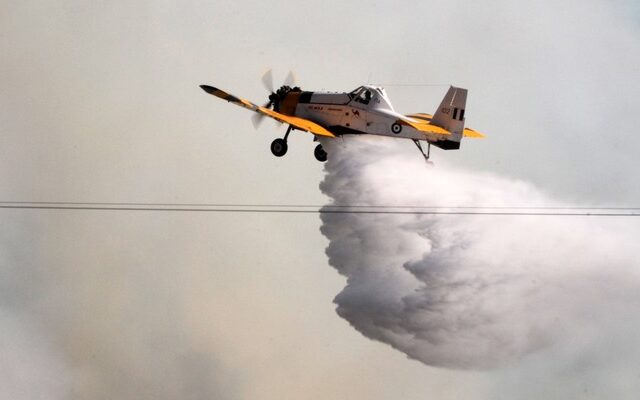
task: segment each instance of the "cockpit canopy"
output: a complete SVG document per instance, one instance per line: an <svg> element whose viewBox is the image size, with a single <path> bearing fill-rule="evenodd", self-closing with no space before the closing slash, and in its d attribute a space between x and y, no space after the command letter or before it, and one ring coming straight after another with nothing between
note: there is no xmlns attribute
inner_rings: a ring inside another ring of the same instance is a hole
<svg viewBox="0 0 640 400"><path fill-rule="evenodd" d="M380 108L389 110L393 110L390 102L383 88L368 86L361 86L349 93L349 97L354 101L370 108Z"/></svg>

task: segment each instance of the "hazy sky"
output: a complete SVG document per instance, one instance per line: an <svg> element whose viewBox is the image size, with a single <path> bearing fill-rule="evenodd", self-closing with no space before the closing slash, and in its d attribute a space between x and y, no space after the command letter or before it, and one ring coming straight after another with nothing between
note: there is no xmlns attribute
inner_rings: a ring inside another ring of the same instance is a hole
<svg viewBox="0 0 640 400"><path fill-rule="evenodd" d="M584 204L639 206L637 111L640 107L640 14L634 1L504 1L485 2L201 2L15 2L0 9L0 200L53 201L321 204L328 200L317 188L324 175L322 165L313 159L311 136L297 132L290 137L288 155L278 160L269 153L269 142L285 132L268 121L255 132L248 112L207 95L197 87L205 82L258 102L267 99L259 77L270 67L277 83L293 68L303 89L350 90L365 82L453 85L469 88L467 124L489 135L484 141L465 141L460 152L433 150L434 161L529 182L554 198ZM388 399L605 398L611 387L621 388L614 398L636 398L635 363L628 360L603 374L597 358L586 358L578 371L573 365L551 367L544 354L493 372L465 372L428 367L387 346L365 338L336 314L333 299L346 283L328 264L318 215L238 215L25 211L4 211L0 212L0 397L23 399L111 398L321 399ZM447 86L387 87L395 108L401 112L433 112ZM523 383L537 380L531 392L517 391ZM408 141L405 157L420 157ZM565 380L549 380L548 369Z"/></svg>

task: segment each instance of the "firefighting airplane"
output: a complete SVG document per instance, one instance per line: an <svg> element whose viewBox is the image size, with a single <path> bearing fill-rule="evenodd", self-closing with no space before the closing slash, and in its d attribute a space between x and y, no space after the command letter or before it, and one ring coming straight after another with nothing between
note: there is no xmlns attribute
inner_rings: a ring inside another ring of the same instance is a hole
<svg viewBox="0 0 640 400"><path fill-rule="evenodd" d="M348 134L368 134L410 139L415 143L428 163L431 144L447 151L459 149L462 137L481 138L486 137L477 131L464 127L467 90L451 86L434 115L423 113L405 115L395 112L383 88L369 85L361 86L350 92L318 92L304 91L296 86L292 87L286 83L274 92L272 88L271 70L263 76L262 81L270 92L269 100L264 106L260 106L211 86L205 85L199 86L206 92L227 101L258 113L254 119L254 126L266 115L281 123L289 125L283 138L276 138L271 145L271 152L278 157L285 155L288 149L287 140L291 130L307 131L315 135L314 142L320 137L332 138ZM317 160L323 162L327 160L327 153L319 143L314 150L314 155ZM427 141L427 152L425 153L420 142ZM288 77L286 81L294 81Z"/></svg>

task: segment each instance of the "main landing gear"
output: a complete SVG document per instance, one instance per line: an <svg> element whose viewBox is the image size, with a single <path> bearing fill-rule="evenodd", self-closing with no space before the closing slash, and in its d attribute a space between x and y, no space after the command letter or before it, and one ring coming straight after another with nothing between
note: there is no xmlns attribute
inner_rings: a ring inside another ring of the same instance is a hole
<svg viewBox="0 0 640 400"><path fill-rule="evenodd" d="M271 152L277 157L281 157L285 155L288 149L288 145L287 144L286 139L277 138L272 142L271 147Z"/></svg>
<svg viewBox="0 0 640 400"><path fill-rule="evenodd" d="M289 126L283 139L279 138L275 139L271 145L271 151L273 155L277 157L281 157L285 155L288 149L288 145L287 142L288 136L293 127Z"/></svg>
<svg viewBox="0 0 640 400"><path fill-rule="evenodd" d="M327 154L322 145L318 144L315 148L314 151L314 155L317 160L321 162L326 162L327 160Z"/></svg>
<svg viewBox="0 0 640 400"><path fill-rule="evenodd" d="M293 127L289 126L285 134L284 138L278 138L274 140L271 144L271 151L274 156L279 157L284 156L287 152L288 148L287 139ZM317 160L321 162L327 161L327 154L321 144L318 144L314 150L314 155Z"/></svg>
<svg viewBox="0 0 640 400"><path fill-rule="evenodd" d="M430 153L430 143L428 142L426 155L419 141L414 139L413 140L414 144L416 145L425 159L425 160L429 165L433 165L433 162L429 161Z"/></svg>

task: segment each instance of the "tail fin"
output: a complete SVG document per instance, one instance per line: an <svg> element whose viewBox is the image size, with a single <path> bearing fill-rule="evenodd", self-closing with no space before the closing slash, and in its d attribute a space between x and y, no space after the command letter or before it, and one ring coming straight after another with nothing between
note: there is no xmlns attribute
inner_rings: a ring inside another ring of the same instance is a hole
<svg viewBox="0 0 640 400"><path fill-rule="evenodd" d="M467 91L466 89L459 88L451 86L434 115L431 123L441 127L454 134L462 134L464 127L464 119Z"/></svg>

